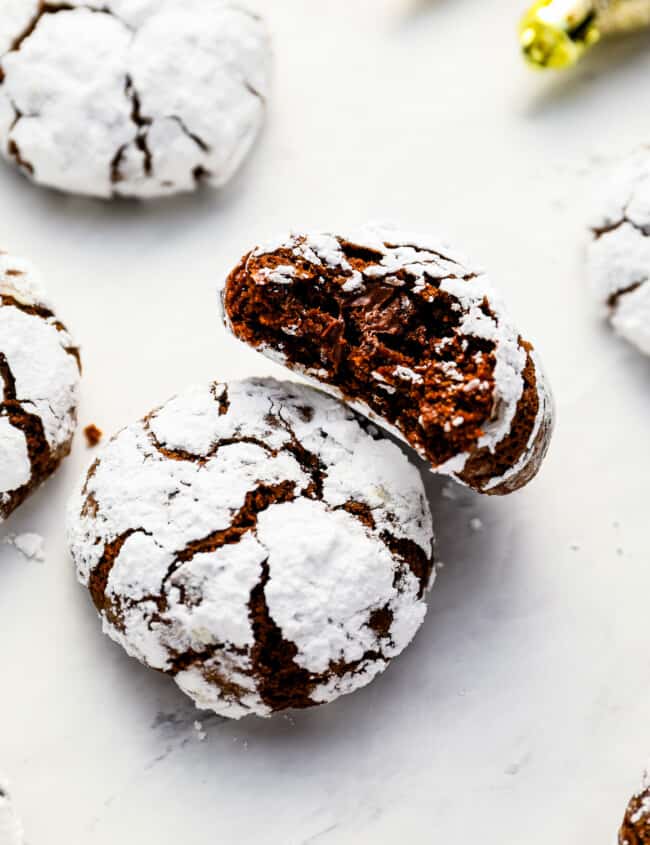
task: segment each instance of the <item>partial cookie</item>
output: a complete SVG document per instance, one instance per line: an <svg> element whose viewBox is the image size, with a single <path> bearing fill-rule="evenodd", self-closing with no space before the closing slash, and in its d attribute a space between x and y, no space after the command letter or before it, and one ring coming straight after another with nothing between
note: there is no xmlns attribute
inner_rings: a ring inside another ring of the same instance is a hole
<svg viewBox="0 0 650 845"><path fill-rule="evenodd" d="M506 494L523 486L536 475L550 443L553 411L549 389L533 346L520 336L483 272L434 239L368 226L357 234L346 236L296 234L248 253L228 278L222 297L227 324L237 337L287 367L309 377L411 445L438 472L452 475L459 481L483 493Z"/></svg>
<svg viewBox="0 0 650 845"><path fill-rule="evenodd" d="M69 541L81 582L88 587L107 634L143 663L169 674L198 706L232 718L317 705L367 685L412 640L426 613L424 598L433 574L431 517L419 472L394 445L345 406L311 387L253 378L244 382L193 388L116 435L93 464L69 511Z"/></svg>
<svg viewBox="0 0 650 845"><path fill-rule="evenodd" d="M0 777L0 845L24 845L24 834L22 826L14 810L6 782Z"/></svg>
<svg viewBox="0 0 650 845"><path fill-rule="evenodd" d="M592 225L593 238L588 250L588 265L591 282L595 295L604 306L611 324L616 332L643 352L650 355L650 149L640 149L627 158L613 171L602 207L595 216Z"/></svg>
<svg viewBox="0 0 650 845"><path fill-rule="evenodd" d="M650 845L650 780L646 771L642 787L639 792L635 794L628 805L622 825L619 832L618 845Z"/></svg>
<svg viewBox="0 0 650 845"><path fill-rule="evenodd" d="M0 252L0 523L56 470L62 459L69 454L76 423L77 392L80 375L79 351L63 324L58 320L35 279L33 270L24 262Z"/></svg>
<svg viewBox="0 0 650 845"><path fill-rule="evenodd" d="M218 188L227 182L245 159L263 123L269 79L270 45L263 21L237 3L220 0L111 0L57 3L40 0L5 0L0 19L0 148L5 156L36 182L68 192L107 198L117 196L152 197L190 191L204 181Z"/></svg>

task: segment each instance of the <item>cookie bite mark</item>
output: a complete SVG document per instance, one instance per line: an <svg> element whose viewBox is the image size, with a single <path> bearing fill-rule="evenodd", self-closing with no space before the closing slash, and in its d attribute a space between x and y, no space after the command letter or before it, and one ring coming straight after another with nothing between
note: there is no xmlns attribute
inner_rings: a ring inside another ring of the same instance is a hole
<svg viewBox="0 0 650 845"><path fill-rule="evenodd" d="M287 363L317 374L320 381L338 387L346 399L361 400L391 425L400 427L411 444L437 466L472 447L483 433L481 425L491 412L494 364L491 347L480 339L460 339L454 334L462 315L453 309L453 297L431 286L424 296L413 297L405 282L388 284L371 279L364 283L364 293L355 292L345 269L322 267L310 273L302 260L298 263L296 275L290 283L278 278L292 257L283 253L271 257L250 255L229 279L226 295L226 312L237 336L254 347L276 349L287 357ZM362 259L355 258L356 271L366 266Z"/></svg>
<svg viewBox="0 0 650 845"><path fill-rule="evenodd" d="M519 337L483 274L470 268L449 250L426 239L419 245L414 238L398 237L395 232L367 229L355 238L326 235L292 235L283 242L249 252L229 276L223 294L225 320L237 338L319 383L408 442L437 471L453 474L468 485L487 491L490 480L485 474L490 463L499 478L508 468L504 463L516 453L512 441L523 438L525 418L546 387L539 379L526 382L528 347ZM550 435L550 426L544 430L545 443L530 458L530 465L505 485L491 484L490 493L506 493L521 486L537 472ZM525 388L530 392L522 403Z"/></svg>

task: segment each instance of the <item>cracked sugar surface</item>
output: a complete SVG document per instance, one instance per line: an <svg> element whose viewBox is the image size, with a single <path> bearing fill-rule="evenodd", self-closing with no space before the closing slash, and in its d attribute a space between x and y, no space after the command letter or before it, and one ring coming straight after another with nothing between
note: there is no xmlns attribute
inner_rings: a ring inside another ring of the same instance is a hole
<svg viewBox="0 0 650 845"><path fill-rule="evenodd" d="M64 325L59 321L42 293L33 269L25 262L0 252L0 521L21 504L36 487L55 471L63 457L68 454L76 425L77 392L80 375L79 352Z"/></svg>
<svg viewBox="0 0 650 845"><path fill-rule="evenodd" d="M312 388L268 379L251 379L244 382L193 388L114 437L94 464L70 507L69 539L80 580L87 586L108 634L141 662L170 674L197 705L237 719L249 713L264 715L290 707L311 707L367 685L413 638L425 615L424 595L433 576L431 517L419 473L398 448L343 405Z"/></svg>
<svg viewBox="0 0 650 845"><path fill-rule="evenodd" d="M614 330L622 337L650 356L650 148L641 148L622 160L612 169L602 200L591 226L592 238L588 248L588 271L594 294L602 305Z"/></svg>
<svg viewBox="0 0 650 845"><path fill-rule="evenodd" d="M151 197L192 190L203 181L219 187L229 180L248 153L263 123L271 54L266 28L259 18L234 4L217 1L207 8L201 0L127 3L113 0L108 3L30 4L31 15L13 1L0 24L0 139L3 155L39 183L68 192L102 197L123 196Z"/></svg>
<svg viewBox="0 0 650 845"><path fill-rule="evenodd" d="M650 781L646 770L641 788L629 801L619 833L618 845L647 845L650 841Z"/></svg>

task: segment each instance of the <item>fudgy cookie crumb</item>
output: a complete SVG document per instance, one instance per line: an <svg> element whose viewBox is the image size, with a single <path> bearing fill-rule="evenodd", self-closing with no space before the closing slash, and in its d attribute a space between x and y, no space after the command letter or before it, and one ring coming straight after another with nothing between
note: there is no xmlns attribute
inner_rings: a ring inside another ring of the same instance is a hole
<svg viewBox="0 0 650 845"><path fill-rule="evenodd" d="M90 424L84 428L84 434L88 448L94 448L99 445L103 436L103 431L93 424Z"/></svg>
<svg viewBox="0 0 650 845"><path fill-rule="evenodd" d="M227 324L239 339L318 383L410 444L436 471L449 474L483 493L506 494L524 485L537 473L548 447L552 426L552 400L534 348L518 334L483 272L469 265L449 248L427 237L368 227L353 236L296 234L248 253L229 276L222 296Z"/></svg>
<svg viewBox="0 0 650 845"><path fill-rule="evenodd" d="M424 597L433 577L431 517L419 472L400 451L363 418L318 390L295 384L253 379L242 382L193 388L115 436L92 465L70 507L69 540L80 580L88 589L107 633L142 663L171 675L198 706L233 718L317 705L366 685L412 640L426 613Z"/></svg>

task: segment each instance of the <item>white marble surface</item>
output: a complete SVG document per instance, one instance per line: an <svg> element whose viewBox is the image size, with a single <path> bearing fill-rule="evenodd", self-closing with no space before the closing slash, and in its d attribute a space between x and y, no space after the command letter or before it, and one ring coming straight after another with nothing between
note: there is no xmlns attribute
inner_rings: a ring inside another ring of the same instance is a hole
<svg viewBox="0 0 650 845"><path fill-rule="evenodd" d="M0 546L0 769L8 775L31 845L170 843L268 845L481 841L482 845L609 844L650 750L650 664L647 639L650 364L607 332L586 294L581 241L589 193L608 158L650 137L644 90L650 79L650 38L615 43L566 78L534 76L519 63L513 32L522 0L311 0L262 1L276 40L276 80L267 130L250 164L227 191L148 206L70 200L32 187L6 167L0 170L1 245L40 263L60 310L83 344L85 369L81 418L111 433L191 381L274 372L274 367L226 338L217 321L214 286L249 244L291 226L333 227L386 218L417 228L442 227L491 269L522 326L538 343L556 390L560 420L548 464L531 488L504 500L485 500L464 492L452 502L431 485L444 562L427 621L412 648L372 687L326 708L268 721L203 719L206 741L198 740L193 709L169 680L144 670L103 637L87 596L76 584L63 540L63 508L70 485L90 458L81 438L63 472L2 528L2 532L37 531L46 537L46 562L27 562L11 546ZM483 531L469 530L474 517L483 519Z"/></svg>

